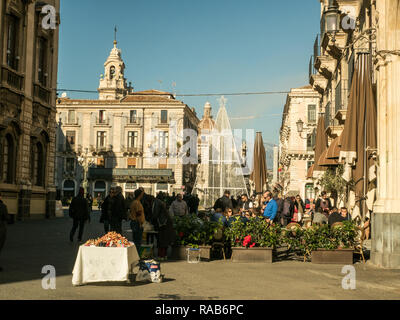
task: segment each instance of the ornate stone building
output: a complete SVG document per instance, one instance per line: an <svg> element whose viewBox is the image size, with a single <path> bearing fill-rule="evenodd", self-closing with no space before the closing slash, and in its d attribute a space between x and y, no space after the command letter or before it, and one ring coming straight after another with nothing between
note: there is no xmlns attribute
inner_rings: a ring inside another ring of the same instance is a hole
<svg viewBox="0 0 400 320"><path fill-rule="evenodd" d="M300 194L303 199L315 197L313 182L307 176L308 169L314 164L314 150L316 132L317 116L319 109L319 94L313 90L311 86L307 86L296 89L292 89L288 95L284 109L281 129L280 134L279 157L279 165L281 169L279 176L279 183L283 188L283 196L288 194L295 195ZM303 124L303 132L299 133L297 129L297 124L300 119Z"/></svg>
<svg viewBox="0 0 400 320"><path fill-rule="evenodd" d="M58 53L59 0L36 1L30 0L5 0L0 2L0 48L1 65L0 72L0 191L11 215L16 218L53 216L55 212L54 162L56 110L55 106L56 96ZM44 29L41 21L50 15L55 24L54 28ZM49 13L42 13L42 8L49 4L56 10L55 14Z"/></svg>
<svg viewBox="0 0 400 320"><path fill-rule="evenodd" d="M77 193L80 184L95 196L100 193L104 195L112 185L120 185L126 194L133 193L136 188L143 187L147 193L154 194L159 191L170 192L179 192L183 190L190 190L193 186L196 172L197 150L188 139L184 129L192 129L192 133L197 137L197 128L199 121L194 110L175 98L171 93L154 90L134 92L124 77L125 65L115 40L113 49L104 65L105 71L100 80L98 100L82 100L70 99L64 95L58 99L57 106L58 129L57 134L57 174L56 178L60 197L70 197ZM196 161L185 162L185 158L195 157Z"/></svg>

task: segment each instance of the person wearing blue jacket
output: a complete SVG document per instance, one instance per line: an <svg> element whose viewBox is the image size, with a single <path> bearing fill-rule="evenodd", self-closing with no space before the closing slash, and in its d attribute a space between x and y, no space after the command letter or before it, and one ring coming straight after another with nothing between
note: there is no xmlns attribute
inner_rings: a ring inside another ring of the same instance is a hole
<svg viewBox="0 0 400 320"><path fill-rule="evenodd" d="M263 216L266 218L267 222L272 223L274 220L277 213L278 207L278 206L275 200L273 199L272 194L270 191L266 191L264 195L264 197L266 200L267 201L267 205L264 211L264 212Z"/></svg>

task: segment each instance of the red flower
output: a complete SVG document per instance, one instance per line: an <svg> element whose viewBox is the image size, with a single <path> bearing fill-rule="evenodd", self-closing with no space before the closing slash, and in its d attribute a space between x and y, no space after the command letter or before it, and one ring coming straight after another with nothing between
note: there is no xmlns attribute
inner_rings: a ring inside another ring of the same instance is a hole
<svg viewBox="0 0 400 320"><path fill-rule="evenodd" d="M243 246L246 247L249 243L250 245L251 239L251 235L249 235L245 237L243 242Z"/></svg>
<svg viewBox="0 0 400 320"><path fill-rule="evenodd" d="M179 232L179 236L181 239L184 235L184 233L183 232Z"/></svg>
<svg viewBox="0 0 400 320"><path fill-rule="evenodd" d="M255 247L256 244L254 243L250 245L250 249L251 248Z"/></svg>

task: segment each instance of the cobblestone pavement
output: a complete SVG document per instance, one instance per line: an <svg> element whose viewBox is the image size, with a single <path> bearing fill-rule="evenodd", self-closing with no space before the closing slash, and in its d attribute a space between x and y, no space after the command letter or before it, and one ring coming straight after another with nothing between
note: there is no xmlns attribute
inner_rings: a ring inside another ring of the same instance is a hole
<svg viewBox="0 0 400 320"><path fill-rule="evenodd" d="M0 299L119 299L210 300L222 299L226 300L279 299L400 299L400 270L388 270L376 268L368 264L355 263L356 273L356 290L344 290L341 285L344 276L341 272L343 265L318 265L296 261L282 261L271 264L253 263L234 263L227 261L202 262L198 264L189 264L183 261L177 262L168 261L161 264L162 272L165 276L165 281L160 284L117 283L95 284L78 287L72 287L72 271L79 246L76 242L70 243L68 235L73 221L67 217L48 220L30 220L9 225L6 243L0 257L0 265L5 269L0 274ZM41 284L42 276L41 271L44 265L53 265L57 269L56 290L43 290ZM102 235L102 225L98 222L100 213L94 212L91 223L86 226L83 241ZM129 229L128 223L124 223L124 229Z"/></svg>

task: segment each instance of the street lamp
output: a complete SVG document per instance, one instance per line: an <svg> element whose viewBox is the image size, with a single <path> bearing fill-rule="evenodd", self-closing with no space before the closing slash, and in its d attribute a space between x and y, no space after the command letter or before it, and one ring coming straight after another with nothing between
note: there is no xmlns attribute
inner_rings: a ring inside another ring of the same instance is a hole
<svg viewBox="0 0 400 320"><path fill-rule="evenodd" d="M88 183L87 174L88 168L90 165L91 167L94 162L93 160L88 161L87 159L88 157L88 148L85 148L85 152L84 156L82 153L78 158L78 162L83 168L83 187L85 191L85 195L88 191Z"/></svg>
<svg viewBox="0 0 400 320"><path fill-rule="evenodd" d="M325 31L332 36L332 42L335 43L335 38L336 34L339 30L339 26L340 22L339 20L340 16L340 12L339 7L337 4L336 0L329 0L329 4L328 9L324 12L325 24Z"/></svg>
<svg viewBox="0 0 400 320"><path fill-rule="evenodd" d="M303 131L304 122L300 119L296 122L298 134L299 133L301 134Z"/></svg>

